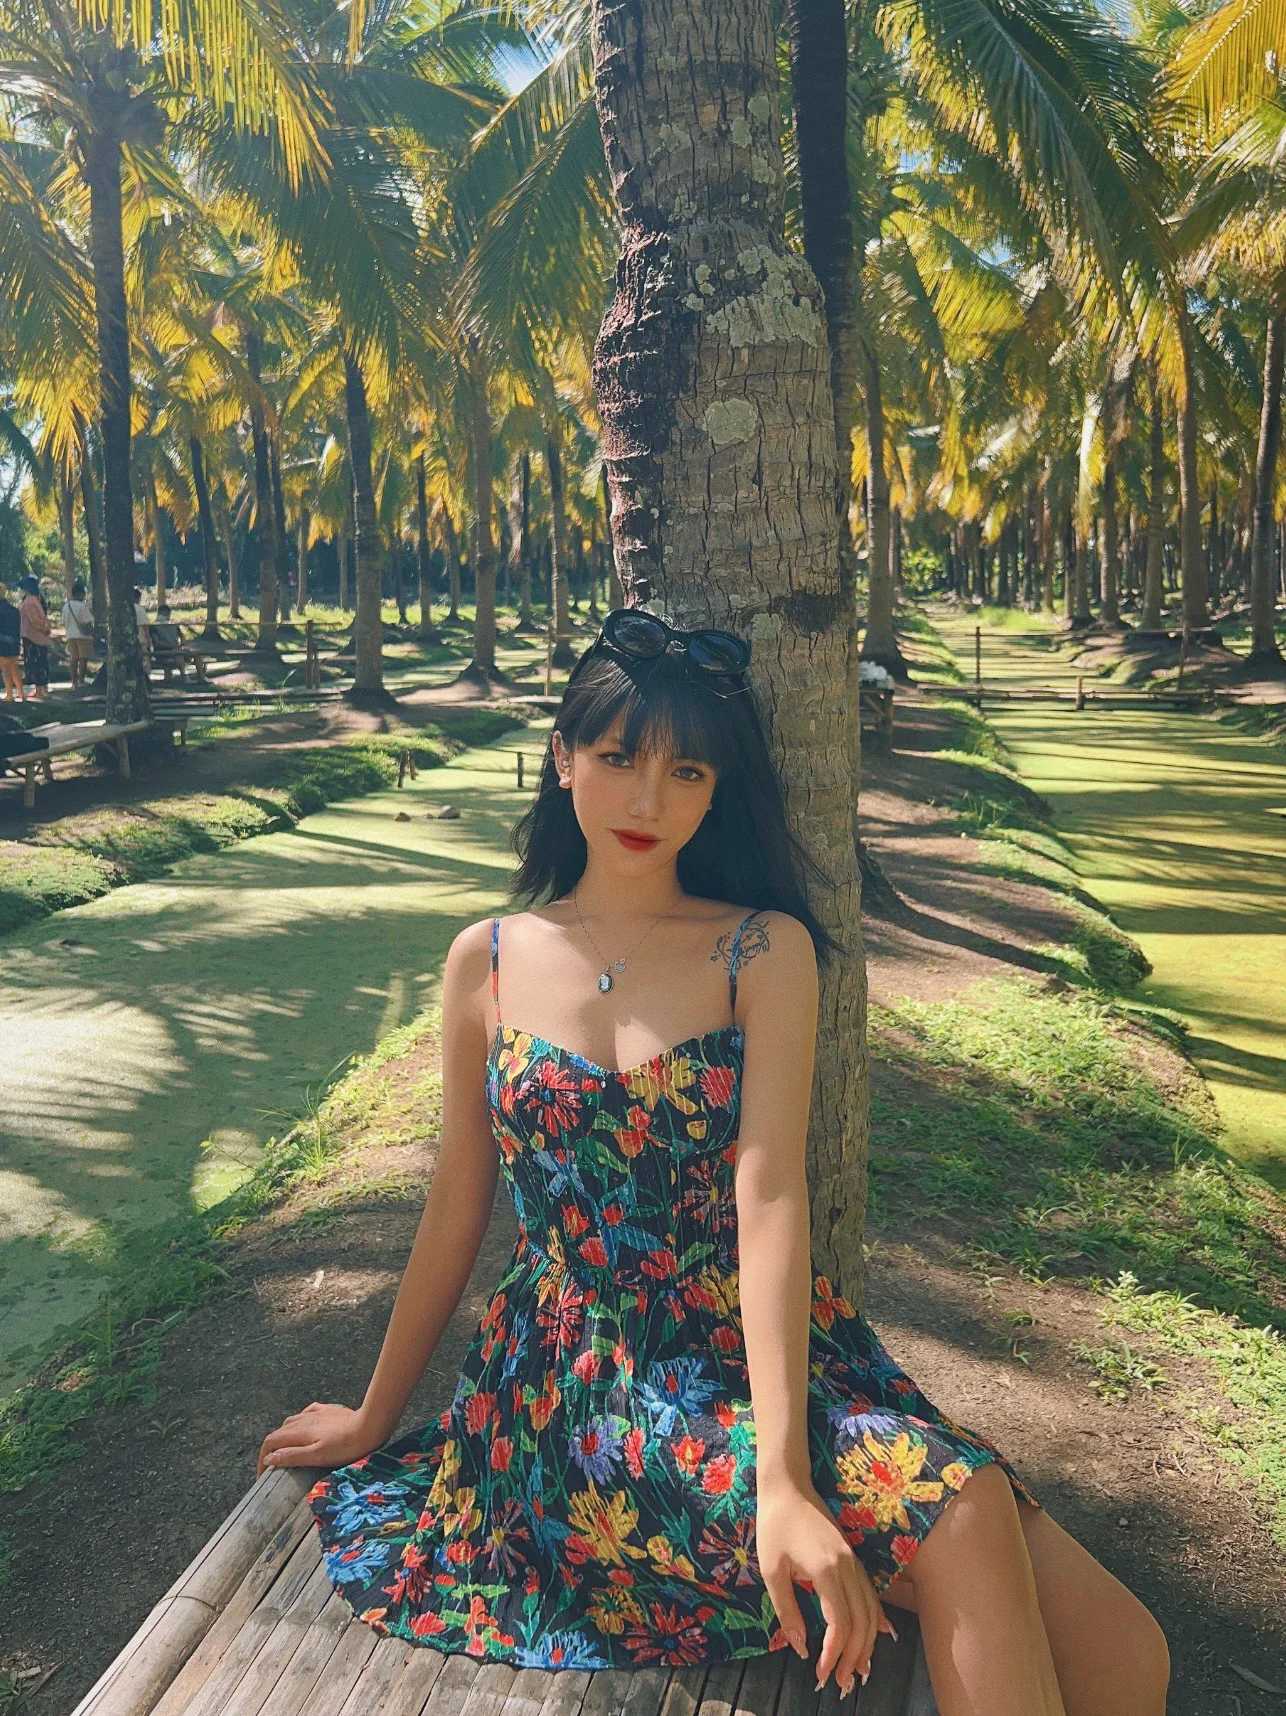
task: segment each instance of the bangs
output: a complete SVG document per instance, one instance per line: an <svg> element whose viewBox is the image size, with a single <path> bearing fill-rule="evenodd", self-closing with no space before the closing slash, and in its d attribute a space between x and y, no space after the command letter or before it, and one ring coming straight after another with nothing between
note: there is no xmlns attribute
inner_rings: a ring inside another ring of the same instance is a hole
<svg viewBox="0 0 1286 1716"><path fill-rule="evenodd" d="M639 753L683 757L706 763L722 773L735 767L738 751L728 700L704 685L674 656L656 658L637 677L606 655L584 691L582 711L572 743L593 744L622 716L622 749L632 757Z"/></svg>

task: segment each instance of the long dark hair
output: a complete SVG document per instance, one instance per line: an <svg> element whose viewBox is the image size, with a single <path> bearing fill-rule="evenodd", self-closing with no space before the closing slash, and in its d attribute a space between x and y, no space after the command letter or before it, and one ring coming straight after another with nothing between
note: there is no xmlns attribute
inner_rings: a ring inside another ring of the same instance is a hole
<svg viewBox="0 0 1286 1716"><path fill-rule="evenodd" d="M568 748L593 744L623 711L622 748L631 758L640 750L700 759L716 769L718 776L710 810L677 856L677 877L685 893L793 915L808 928L820 963L847 949L822 926L809 903L806 875L828 888L834 885L791 830L787 820L784 790L748 683L708 678L675 652L642 661L625 658L595 643L581 656L565 690L554 726ZM560 787L550 735L535 798L512 832L511 846L521 861L508 886L511 898L542 904L567 894L584 872L588 851L569 792Z"/></svg>

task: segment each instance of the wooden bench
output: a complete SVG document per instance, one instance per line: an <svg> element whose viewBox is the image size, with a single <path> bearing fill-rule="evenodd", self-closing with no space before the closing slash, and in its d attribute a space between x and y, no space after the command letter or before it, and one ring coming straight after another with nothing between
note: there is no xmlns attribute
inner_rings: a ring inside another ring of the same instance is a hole
<svg viewBox="0 0 1286 1716"><path fill-rule="evenodd" d="M806 1662L789 1649L707 1667L585 1671L520 1668L383 1637L360 1620L327 1575L307 1493L322 1473L306 1467L263 1472L73 1711L73 1716L402 1716L667 1716L937 1716L914 1614L893 1608L899 1641L879 1635L869 1681L842 1699L831 1678L824 1693L815 1693L817 1640Z"/></svg>
<svg viewBox="0 0 1286 1716"><path fill-rule="evenodd" d="M102 744L111 744L116 751L121 779L131 779L129 736L159 725L178 732L180 744L186 746L186 730L190 716L184 713L167 714L161 711L152 720L121 724L109 724L104 721L76 723L53 723L32 729L33 733L49 736L51 744L46 748L0 758L0 762L6 769L23 770L23 804L26 809L34 808L37 768L42 770L45 783L52 783L54 778L50 764L51 757L94 748Z"/></svg>
<svg viewBox="0 0 1286 1716"><path fill-rule="evenodd" d="M877 747L891 753L893 738L894 692L892 688L868 685L859 688L859 724L861 733L871 733Z"/></svg>

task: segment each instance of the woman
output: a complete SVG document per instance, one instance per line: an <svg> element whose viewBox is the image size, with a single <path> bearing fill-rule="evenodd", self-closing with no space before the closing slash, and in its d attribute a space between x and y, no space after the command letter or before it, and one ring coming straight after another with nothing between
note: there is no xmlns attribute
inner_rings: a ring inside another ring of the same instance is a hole
<svg viewBox="0 0 1286 1716"><path fill-rule="evenodd" d="M69 660L72 692L78 689L85 683L90 648L93 641L94 627L92 608L85 600L85 582L78 578L73 582L70 595L63 604L62 621Z"/></svg>
<svg viewBox="0 0 1286 1716"><path fill-rule="evenodd" d="M49 647L53 636L36 577L28 573L20 582L24 595L19 608L24 677L31 687L33 701L47 700L49 688Z"/></svg>
<svg viewBox="0 0 1286 1716"><path fill-rule="evenodd" d="M516 827L514 896L547 903L463 929L447 954L442 997L444 1100L440 1160L378 1362L360 1409L316 1401L265 1436L257 1464L336 1467L309 1492L331 1576L362 1619L383 1634L521 1666L588 1668L710 1663L821 1639L817 1675L848 1692L889 1622L882 1603L918 1610L941 1716L1161 1716L1169 1670L1164 1640L1149 1612L1056 1523L993 1445L940 1412L893 1361L867 1322L810 1267L805 1149L817 1020L817 961L840 951L811 911L803 876L817 873L787 827L783 793L745 677L749 646L726 631L681 632L639 609L614 611L570 677L532 806ZM501 1163L518 1218L518 1244L467 1352L451 1404L436 1420L389 1440L468 1280L488 1219Z"/></svg>

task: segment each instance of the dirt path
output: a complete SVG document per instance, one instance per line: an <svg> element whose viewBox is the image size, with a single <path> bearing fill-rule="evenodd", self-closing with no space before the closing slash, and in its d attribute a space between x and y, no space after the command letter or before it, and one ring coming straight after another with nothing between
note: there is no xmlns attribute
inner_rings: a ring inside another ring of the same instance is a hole
<svg viewBox="0 0 1286 1716"><path fill-rule="evenodd" d="M1192 1028L1192 1051L1214 1094L1226 1127L1225 1148L1279 1188L1286 1188L1286 789L1280 748L1242 733L1213 715L1144 708L1077 713L1069 704L1030 706L1001 704L986 709L1026 781L1049 800L1086 884L1144 949L1155 969L1141 993L1183 1015ZM989 684L1068 683L1076 669L1052 661L1042 644L997 631L985 635L984 681ZM973 674L973 619L953 613L934 618L967 673Z"/></svg>
<svg viewBox="0 0 1286 1716"><path fill-rule="evenodd" d="M522 730L395 788L330 806L295 827L181 861L156 881L129 886L21 929L8 938L0 985L0 1201L4 1272L0 1287L0 1390L27 1375L26 1351L93 1305L103 1277L96 1258L125 1226L146 1226L220 1200L252 1169L269 1134L279 1134L344 1057L367 1051L434 998L447 944L462 924L498 906L505 878L504 835L526 797L515 789L514 748L539 757L540 731ZM455 797L468 807L458 820L437 820L435 811ZM248 784L245 757L237 781Z"/></svg>

